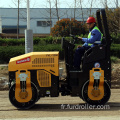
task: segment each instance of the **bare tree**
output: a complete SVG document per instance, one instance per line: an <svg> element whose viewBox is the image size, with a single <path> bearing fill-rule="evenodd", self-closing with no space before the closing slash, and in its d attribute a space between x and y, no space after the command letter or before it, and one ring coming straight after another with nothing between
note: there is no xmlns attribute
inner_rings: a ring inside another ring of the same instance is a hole
<svg viewBox="0 0 120 120"><path fill-rule="evenodd" d="M108 1L106 0L101 0L102 5L103 3L104 8L108 8Z"/></svg>
<svg viewBox="0 0 120 120"><path fill-rule="evenodd" d="M74 10L74 20L75 20L76 8L76 0L73 1L75 1Z"/></svg>
<svg viewBox="0 0 120 120"><path fill-rule="evenodd" d="M82 18L84 24L84 15L82 5L82 0L78 1L80 2L80 7L82 14Z"/></svg>
<svg viewBox="0 0 120 120"><path fill-rule="evenodd" d="M16 7L17 5L18 10L17 23L17 39L19 39L19 12L20 0L12 0L13 3Z"/></svg>
<svg viewBox="0 0 120 120"><path fill-rule="evenodd" d="M58 21L59 21L60 17L59 19L58 7L58 0L55 0L56 13Z"/></svg>
<svg viewBox="0 0 120 120"><path fill-rule="evenodd" d="M116 6L117 9L118 7L118 0L113 1L115 2Z"/></svg>
<svg viewBox="0 0 120 120"><path fill-rule="evenodd" d="M19 0L18 1L18 16L17 29L17 39L19 39Z"/></svg>
<svg viewBox="0 0 120 120"><path fill-rule="evenodd" d="M50 33L51 33L52 21L52 10L51 12L52 7L51 4L51 0L47 0L48 4L49 2L49 6L50 18Z"/></svg>
<svg viewBox="0 0 120 120"><path fill-rule="evenodd" d="M94 0L91 0L90 7L90 14L91 16L92 8Z"/></svg>
<svg viewBox="0 0 120 120"><path fill-rule="evenodd" d="M105 8L107 8L108 4L107 5L107 0L105 0Z"/></svg>
<svg viewBox="0 0 120 120"><path fill-rule="evenodd" d="M17 39L19 39L19 27L20 15L20 8L19 10L21 3L24 1L22 0L12 0L13 3L16 7L17 5L18 11L17 15L18 13L17 20Z"/></svg>
<svg viewBox="0 0 120 120"><path fill-rule="evenodd" d="M44 9L48 14L45 14L44 13L40 11L40 14L42 14L43 16L46 17L47 19L46 19L46 22L49 22L48 24L50 24L50 32L51 32L51 28L52 28L52 18L53 16L57 16L57 20L59 21L59 19L60 17L59 17L59 13L58 13L58 0L54 0L53 2L52 0L46 0L46 2L47 4L45 5L46 9ZM55 9L54 8L55 8ZM55 11L54 11L55 10Z"/></svg>

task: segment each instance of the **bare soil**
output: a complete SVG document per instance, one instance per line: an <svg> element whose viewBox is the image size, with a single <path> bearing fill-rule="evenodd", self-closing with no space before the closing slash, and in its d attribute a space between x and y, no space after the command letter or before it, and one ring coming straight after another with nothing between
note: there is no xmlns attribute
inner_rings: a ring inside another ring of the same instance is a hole
<svg viewBox="0 0 120 120"><path fill-rule="evenodd" d="M119 88L120 90L120 59L119 62L115 64L112 64L111 77L111 87L114 88Z"/></svg>
<svg viewBox="0 0 120 120"><path fill-rule="evenodd" d="M63 96L55 97L56 98L49 97L41 98L31 109L27 110L19 110L12 105L9 100L8 95L8 91L0 91L0 119L4 120L7 119L12 120L12 118L20 119L24 118L25 119L26 118L35 120L35 118L41 118L45 117L49 120L50 119L46 117L54 117L52 118L60 117L64 117L68 118L69 116L69 119L56 119L59 120L73 120L74 117L78 117L83 118L85 117L89 118L96 117L106 117L110 119L108 120L113 120L112 118L112 117L116 118L114 120L119 120L120 116L120 89L112 89L111 92L111 97L109 101L106 105L102 106L100 106L96 108L87 107L86 103L81 99L78 97ZM98 120L98 118L96 119L91 119L94 120ZM65 108L62 106L65 105ZM83 119L81 120L85 120L87 119ZM75 120L79 120L79 118L78 119ZM103 119L106 120L106 118Z"/></svg>
<svg viewBox="0 0 120 120"><path fill-rule="evenodd" d="M0 66L0 90L8 90L8 83L9 79L8 66L6 65L4 66Z"/></svg>

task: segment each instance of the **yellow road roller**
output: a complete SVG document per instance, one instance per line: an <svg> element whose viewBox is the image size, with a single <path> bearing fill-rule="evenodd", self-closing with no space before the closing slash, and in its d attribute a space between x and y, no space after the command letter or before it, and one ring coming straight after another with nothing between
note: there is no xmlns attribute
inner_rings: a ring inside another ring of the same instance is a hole
<svg viewBox="0 0 120 120"><path fill-rule="evenodd" d="M64 81L60 81L59 78L59 53L58 51L50 52L33 52L18 56L10 59L9 66L9 98L11 103L16 107L20 109L26 109L30 108L42 97L57 97L61 94L63 96L67 95L74 96L78 96L82 99L87 103L93 105L99 105L104 104L109 100L111 93L110 89L111 85L111 72L110 49L110 45L111 41L108 29L107 22L106 14L104 9L101 9L96 12L98 26L102 33L104 33L104 37L102 41L102 44L98 45L96 45L86 51L82 59L82 61L81 70L74 70L73 67L73 62L74 50L75 44L68 41L63 38L62 41L62 47L64 50L65 61L66 69L66 77Z"/></svg>

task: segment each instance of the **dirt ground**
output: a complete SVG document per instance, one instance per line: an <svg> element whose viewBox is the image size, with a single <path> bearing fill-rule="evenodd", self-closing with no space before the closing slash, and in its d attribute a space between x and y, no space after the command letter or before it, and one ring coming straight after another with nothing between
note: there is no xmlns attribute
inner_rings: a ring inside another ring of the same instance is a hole
<svg viewBox="0 0 120 120"><path fill-rule="evenodd" d="M78 97L62 96L56 97L58 98L53 98L49 97L41 98L31 109L27 110L19 110L14 107L14 105L13 107L9 101L8 95L8 91L0 91L0 120L3 119L7 119L9 118L10 120L13 118L17 118L15 119L22 118L44 118L55 117L53 118L60 117L62 118L58 120L63 120L62 117L69 118L69 120L74 120L71 118L78 117L82 118L87 117L87 118L96 117L101 117L110 118L109 120L113 117L116 119L114 120L119 120L120 116L120 89L112 89L112 92L111 97L109 101L106 105L102 106L97 106L96 108L88 106L87 104ZM99 119L94 119L97 120ZM47 120L49 120L48 118Z"/></svg>
<svg viewBox="0 0 120 120"><path fill-rule="evenodd" d="M120 90L120 59L119 62L115 64L110 65L112 66L111 75L111 87L114 88L119 88Z"/></svg>
<svg viewBox="0 0 120 120"><path fill-rule="evenodd" d="M8 90L8 83L9 79L8 66L6 65L0 65L0 90Z"/></svg>

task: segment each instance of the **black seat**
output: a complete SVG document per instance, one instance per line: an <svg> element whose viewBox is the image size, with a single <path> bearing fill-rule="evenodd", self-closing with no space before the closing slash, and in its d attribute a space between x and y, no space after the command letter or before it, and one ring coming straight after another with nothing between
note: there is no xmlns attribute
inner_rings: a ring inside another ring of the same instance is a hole
<svg viewBox="0 0 120 120"><path fill-rule="evenodd" d="M100 44L102 45L97 45L89 49L85 52L83 57L82 60L82 66L83 68L84 64L86 64L97 61L104 59L105 59L106 52L105 47L105 45Z"/></svg>
<svg viewBox="0 0 120 120"><path fill-rule="evenodd" d="M100 45L99 44L95 44L95 46L89 49L85 52L83 57L82 58L82 64L88 63L91 62L105 58L105 49L106 41L104 36Z"/></svg>

